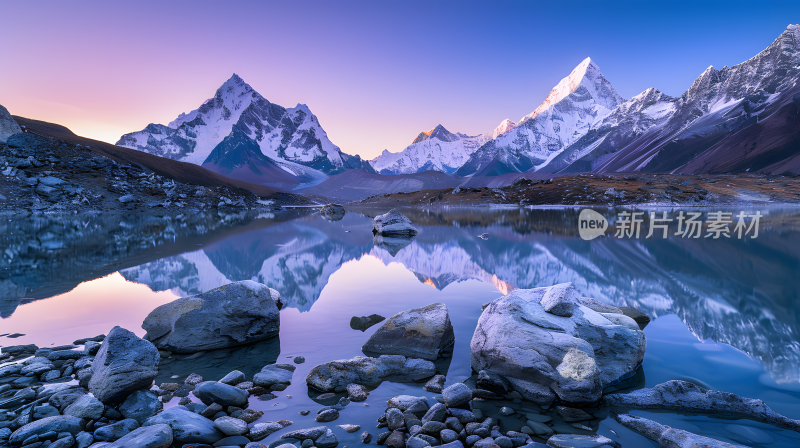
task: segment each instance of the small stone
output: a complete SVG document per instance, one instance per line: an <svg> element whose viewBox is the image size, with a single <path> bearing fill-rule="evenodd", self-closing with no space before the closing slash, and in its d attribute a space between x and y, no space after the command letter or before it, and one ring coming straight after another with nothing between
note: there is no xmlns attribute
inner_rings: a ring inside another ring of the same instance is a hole
<svg viewBox="0 0 800 448"><path fill-rule="evenodd" d="M368 396L365 388L358 384L352 383L347 385L346 389L347 389L349 399L354 402L362 402L366 400Z"/></svg>
<svg viewBox="0 0 800 448"><path fill-rule="evenodd" d="M436 375L428 381L423 388L424 390L429 392L438 394L442 393L444 384L447 378L443 375Z"/></svg>
<svg viewBox="0 0 800 448"><path fill-rule="evenodd" d="M509 407L502 407L500 410L500 414L504 416L509 416L514 414L515 413L514 409L513 409Z"/></svg>
<svg viewBox="0 0 800 448"><path fill-rule="evenodd" d="M368 444L371 442L372 438L372 434L366 431L362 433L361 438L362 443L367 444Z"/></svg>
<svg viewBox="0 0 800 448"><path fill-rule="evenodd" d="M445 429L440 432L440 438L443 443L449 443L454 441L458 439L458 434L457 432L450 429Z"/></svg>
<svg viewBox="0 0 800 448"><path fill-rule="evenodd" d="M318 400L326 400L332 398L333 398L337 395L334 393L324 393L319 395L315 398Z"/></svg>
<svg viewBox="0 0 800 448"><path fill-rule="evenodd" d="M318 448L334 448L339 444L338 439L334 433L328 428L324 435L318 438L314 441L314 445Z"/></svg>
<svg viewBox="0 0 800 448"><path fill-rule="evenodd" d="M335 420L339 418L339 412L334 409L328 409L324 411L317 415L316 420L318 422L330 422Z"/></svg>
<svg viewBox="0 0 800 448"><path fill-rule="evenodd" d="M195 386L200 383L203 382L203 377L197 374L193 373L192 372L184 381L185 385L186 384Z"/></svg>
<svg viewBox="0 0 800 448"><path fill-rule="evenodd" d="M299 412L301 415L306 416L310 414L310 410L303 410Z"/></svg>
<svg viewBox="0 0 800 448"><path fill-rule="evenodd" d="M234 370L218 381L221 383L230 385L235 386L243 382L246 378L244 373L238 370Z"/></svg>
<svg viewBox="0 0 800 448"><path fill-rule="evenodd" d="M511 439L507 437L503 436L502 436L494 438L494 443L501 448L513 448L513 443Z"/></svg>
<svg viewBox="0 0 800 448"><path fill-rule="evenodd" d="M340 428L344 430L349 433L357 432L361 429L360 425L346 424L342 425L336 425Z"/></svg>
<svg viewBox="0 0 800 448"><path fill-rule="evenodd" d="M462 383L456 383L444 389L442 394L444 399L444 403L448 408L453 407L463 406L469 403L472 398L472 392L469 387Z"/></svg>
<svg viewBox="0 0 800 448"><path fill-rule="evenodd" d="M214 421L214 426L221 432L227 436L243 435L248 431L247 422L238 418L228 417L220 417Z"/></svg>
<svg viewBox="0 0 800 448"><path fill-rule="evenodd" d="M567 422L571 422L591 420L593 417L589 414L584 411L579 409L562 406L556 406L556 410L561 417Z"/></svg>
<svg viewBox="0 0 800 448"><path fill-rule="evenodd" d="M258 423L254 424L251 428L248 436L250 440L257 441L261 440L265 438L271 434L280 430L284 428L284 426L278 423L274 422L267 422L265 423Z"/></svg>
<svg viewBox="0 0 800 448"><path fill-rule="evenodd" d="M298 356L293 359L293 362L297 364L301 364L305 362L305 358L302 356Z"/></svg>
<svg viewBox="0 0 800 448"><path fill-rule="evenodd" d="M430 447L431 445L429 442L418 437L410 437L406 442L406 447L409 448L421 448Z"/></svg>
<svg viewBox="0 0 800 448"><path fill-rule="evenodd" d="M401 428L405 426L404 417L402 411L396 408L389 408L386 413L386 419L389 429L394 431Z"/></svg>

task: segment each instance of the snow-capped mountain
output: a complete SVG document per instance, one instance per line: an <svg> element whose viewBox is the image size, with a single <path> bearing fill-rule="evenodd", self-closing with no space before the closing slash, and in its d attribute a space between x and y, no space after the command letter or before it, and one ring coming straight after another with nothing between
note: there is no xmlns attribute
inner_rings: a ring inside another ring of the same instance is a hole
<svg viewBox="0 0 800 448"><path fill-rule="evenodd" d="M740 64L718 70L712 67L707 68L674 104L675 110L667 121L647 133L620 146L615 153L597 158L591 164L592 170L600 172L622 171L675 172L691 173L708 172L764 171L771 173L800 172L796 143L800 133L796 125L800 100L797 82L800 71L800 25L790 25L771 45L754 57Z"/></svg>
<svg viewBox="0 0 800 448"><path fill-rule="evenodd" d="M381 174L408 174L430 170L442 171L449 174L454 172L465 163L476 149L485 143L513 129L515 125L513 121L506 119L492 132L476 136L469 136L459 133L452 133L444 128L441 124L427 132L421 132L408 147L399 152L394 153L384 150L382 154L374 159L370 160L372 167Z"/></svg>
<svg viewBox="0 0 800 448"><path fill-rule="evenodd" d="M616 91L611 84L602 74L599 68L590 58L586 58L566 77L561 80L551 91L545 100L532 113L527 115L511 130L486 143L473 153L465 164L455 172L460 176L477 175L489 176L515 172L534 171L544 167L570 145L586 134L593 124L608 116L614 108L625 101Z"/></svg>
<svg viewBox="0 0 800 448"><path fill-rule="evenodd" d="M538 171L545 172L576 172L591 171L593 164L639 137L654 129L658 129L666 123L674 114L676 110L678 99L664 94L656 89L650 88L620 105L612 111L610 115L592 125L588 132L558 155Z"/></svg>
<svg viewBox="0 0 800 448"><path fill-rule="evenodd" d="M288 109L268 101L235 74L216 91L215 95L193 111L181 114L167 126L152 123L141 131L123 135L117 145L139 150L163 157L201 165L226 175L247 176L249 181L258 181L268 173L274 175L282 170L287 174L300 177L300 182L320 181L325 179L324 173L337 173L350 168L372 169L360 157L343 154L339 147L331 142L316 116L303 103Z"/></svg>

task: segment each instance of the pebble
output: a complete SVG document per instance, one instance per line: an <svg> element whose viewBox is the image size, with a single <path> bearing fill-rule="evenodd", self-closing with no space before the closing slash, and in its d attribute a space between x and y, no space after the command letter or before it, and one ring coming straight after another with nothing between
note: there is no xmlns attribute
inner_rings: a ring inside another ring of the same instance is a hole
<svg viewBox="0 0 800 448"><path fill-rule="evenodd" d="M514 414L515 413L514 409L513 409L509 407L502 407L500 410L500 414L504 416L509 416Z"/></svg>
<svg viewBox="0 0 800 448"><path fill-rule="evenodd" d="M305 362L305 358L302 356L298 356L293 359L293 362L297 364L301 364Z"/></svg>
<svg viewBox="0 0 800 448"><path fill-rule="evenodd" d="M361 438L362 443L367 444L368 444L371 442L372 438L372 434L366 431L362 433Z"/></svg>
<svg viewBox="0 0 800 448"><path fill-rule="evenodd" d="M346 424L342 424L344 425L336 425L340 428L344 430L349 433L353 433L358 431L361 429L360 425Z"/></svg>

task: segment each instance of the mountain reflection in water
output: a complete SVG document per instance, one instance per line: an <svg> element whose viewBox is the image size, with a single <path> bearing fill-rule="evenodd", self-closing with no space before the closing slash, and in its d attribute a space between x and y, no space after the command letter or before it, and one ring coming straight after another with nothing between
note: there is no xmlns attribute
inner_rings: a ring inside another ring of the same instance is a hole
<svg viewBox="0 0 800 448"><path fill-rule="evenodd" d="M385 264L400 263L422 283L440 289L470 279L492 284L504 295L514 289L573 282L583 294L610 304L636 307L654 318L676 313L697 338L729 344L759 360L778 384L800 383L800 338L797 301L800 288L800 210L764 209L758 239L684 239L680 238L624 240L608 237L583 242L576 233L579 209L523 210L459 209L435 212L403 210L419 230L419 235L394 254L373 242L371 217L386 210L348 212L341 221L327 221L311 210L296 210L264 220L247 214L180 219L90 217L93 233L80 234L88 219L39 218L26 234L24 222L6 222L15 229L4 241L0 286L2 315L7 318L20 303L49 296L82 282L117 270L129 281L145 284L155 291L170 290L178 296L197 294L233 281L252 279L279 290L286 306L306 312L312 308L330 278L346 262L372 256ZM64 235L53 245L53 235ZM603 211L610 219L616 211ZM68 255L70 264L58 259ZM101 230L110 236L100 239ZM477 236L487 232L486 241Z"/></svg>

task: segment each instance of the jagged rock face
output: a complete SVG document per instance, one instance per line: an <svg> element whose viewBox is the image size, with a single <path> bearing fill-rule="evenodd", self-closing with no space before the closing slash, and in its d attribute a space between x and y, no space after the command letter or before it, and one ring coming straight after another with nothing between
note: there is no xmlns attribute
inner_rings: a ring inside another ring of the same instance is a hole
<svg viewBox="0 0 800 448"><path fill-rule="evenodd" d="M461 167L478 148L485 143L513 129L516 125L513 121L506 119L492 132L475 136L469 136L459 133L452 133L440 125L430 131L420 133L412 143L402 151L395 153L384 150L381 155L369 161L373 168L381 174L407 174L431 170L441 171L449 174Z"/></svg>
<svg viewBox="0 0 800 448"><path fill-rule="evenodd" d="M5 143L9 136L23 131L12 117L6 108L0 105L0 142Z"/></svg>
<svg viewBox="0 0 800 448"><path fill-rule="evenodd" d="M787 150L792 143L776 143L776 138L788 135L793 142L798 131L791 126L778 129L765 125L764 119L777 114L782 124L796 119L796 107L790 107L797 92L795 84L800 71L800 25L790 25L770 46L749 60L732 67L724 67L720 70L710 67L703 72L682 96L673 102L674 110L667 120L654 126L643 135L620 140L616 151L608 152L608 148L596 148L597 154L587 156L566 171L584 170L590 162L594 172L624 172L629 171L697 173L704 172L766 171L771 173L800 172L800 165L779 163L791 158L796 151ZM740 131L750 127L760 133L761 138L743 143ZM588 146L585 142L569 152L578 154ZM747 150L736 151L737 144L747 145Z"/></svg>
<svg viewBox="0 0 800 448"><path fill-rule="evenodd" d="M314 171L333 173L352 168L370 169L368 164L358 157L342 154L339 148L330 141L315 115L303 103L288 109L269 102L235 74L216 91L214 97L203 103L200 108L180 116L168 125L150 124L143 130L122 136L117 145L139 150L160 156L201 165L208 163L218 166L222 170L261 164L268 158L290 170L294 166L302 175L320 177ZM244 154L236 154L234 150L239 147L249 150ZM253 148L258 148L261 154L254 154Z"/></svg>
<svg viewBox="0 0 800 448"><path fill-rule="evenodd" d="M598 170L603 156L614 153L634 140L647 134L652 129L657 129L665 124L675 114L678 99L664 94L656 89L650 88L615 108L607 117L592 125L588 132L565 150L539 171L544 172L573 172Z"/></svg>
<svg viewBox="0 0 800 448"><path fill-rule="evenodd" d="M242 345L270 338L278 335L280 326L280 315L276 302L267 286L249 280L245 280L220 287L195 296L185 297L157 307L146 317L142 326L147 332L145 339L149 340L159 348L183 354Z"/></svg>
<svg viewBox="0 0 800 448"><path fill-rule="evenodd" d="M521 172L539 169L547 164L567 147L589 131L591 125L609 115L611 111L624 101L602 74L596 64L587 58L554 88L542 104L532 113L524 117L516 127L479 148L456 173L463 176L470 175L498 175L510 172Z"/></svg>
<svg viewBox="0 0 800 448"><path fill-rule="evenodd" d="M646 343L644 334L633 320L623 315L595 311L589 307L594 301L581 301L572 283L547 287L516 291L490 303L481 316L471 342L471 364L474 371L486 370L508 378L513 386L524 396L535 394L531 399L541 402L549 396L551 400L557 397L566 402L597 402L604 388L631 375L643 360ZM526 382L552 389L553 395L537 389Z"/></svg>

